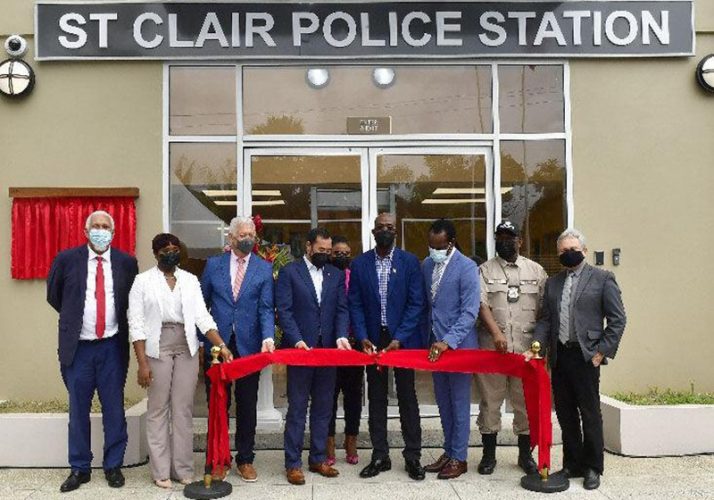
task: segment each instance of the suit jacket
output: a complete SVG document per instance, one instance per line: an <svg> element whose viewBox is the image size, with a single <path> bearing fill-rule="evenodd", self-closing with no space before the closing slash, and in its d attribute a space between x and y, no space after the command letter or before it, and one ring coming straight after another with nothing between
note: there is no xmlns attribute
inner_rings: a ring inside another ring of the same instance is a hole
<svg viewBox="0 0 714 500"><path fill-rule="evenodd" d="M275 329L274 308L274 285L271 265L255 254L251 254L237 300L233 298L230 268L231 251L209 258L200 280L201 288L207 306L216 323L222 339L227 345L235 335L235 344L240 357L260 352L264 339L273 338ZM210 356L210 349L205 349L206 357Z"/></svg>
<svg viewBox="0 0 714 500"><path fill-rule="evenodd" d="M423 348L427 340L423 336L423 326L426 303L424 285L419 260L412 254L395 247L392 262L392 270L389 277L386 313L388 327L392 338L398 340L403 348ZM350 285L348 294L351 324L354 335L359 342L368 339L377 346L380 340L381 312L378 279L375 265L376 255L375 250L371 250L355 258L351 266Z"/></svg>
<svg viewBox="0 0 714 500"><path fill-rule="evenodd" d="M590 360L598 351L610 359L615 357L626 323L626 317L620 290L613 273L585 264L583 268L576 287L571 296L573 302L572 311L576 336L586 361ZM562 292L567 274L565 270L546 280L541 316L536 325L533 338L538 341L547 349L551 366L555 366L556 362L560 320L559 314Z"/></svg>
<svg viewBox="0 0 714 500"><path fill-rule="evenodd" d="M451 349L464 348L478 348L476 325L480 304L480 287L479 272L475 263L456 249L454 249L440 282L436 295L432 301L431 294L432 276L435 263L430 257L426 258L423 265L423 272L427 302L427 319L425 323L427 330L427 339L446 342Z"/></svg>
<svg viewBox="0 0 714 500"><path fill-rule="evenodd" d="M61 251L54 259L47 280L47 301L59 313L58 334L58 350L59 360L62 365L68 366L72 364L82 328L87 282L89 254L87 244ZM118 325L118 332L127 365L129 358L127 310L129 293L135 277L138 272L138 266L135 258L113 247L110 258L112 273L115 308Z"/></svg>
<svg viewBox="0 0 714 500"><path fill-rule="evenodd" d="M318 346L318 340L321 336L322 347L335 348L337 338L348 337L349 319L343 272L328 263L323 268L323 278L321 300L319 305L313 282L304 259L300 258L281 269L276 286L276 304L279 323L283 331L282 346L291 349L302 339L310 348Z"/></svg>

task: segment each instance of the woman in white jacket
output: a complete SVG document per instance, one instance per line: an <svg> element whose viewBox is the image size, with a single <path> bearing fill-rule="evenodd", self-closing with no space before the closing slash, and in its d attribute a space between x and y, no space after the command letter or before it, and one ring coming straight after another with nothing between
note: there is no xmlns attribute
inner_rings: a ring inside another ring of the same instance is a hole
<svg viewBox="0 0 714 500"><path fill-rule="evenodd" d="M172 488L171 478L185 485L193 481L193 402L199 367L197 326L213 345L221 347L221 355L227 362L233 358L219 335L216 324L207 310L197 277L177 267L180 256L180 241L175 235L163 233L153 237L152 248L158 265L137 275L130 292L128 317L130 338L133 344L138 363L138 383L148 391L147 436L151 471L155 485L165 488Z"/></svg>

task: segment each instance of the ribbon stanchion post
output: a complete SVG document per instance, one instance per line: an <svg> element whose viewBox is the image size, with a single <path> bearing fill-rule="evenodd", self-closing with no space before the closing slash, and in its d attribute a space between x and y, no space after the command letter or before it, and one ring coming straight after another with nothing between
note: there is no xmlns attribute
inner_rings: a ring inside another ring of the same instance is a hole
<svg viewBox="0 0 714 500"><path fill-rule="evenodd" d="M309 350L293 349L283 349L268 353L262 353L236 359L231 362L212 366L207 373L211 380L206 465L206 471L220 476L226 467L230 468L231 459L228 435L228 418L225 409L226 402L225 383L235 380L260 370L271 364L280 364L296 366L365 366L370 365L431 371L467 373L490 373L522 378L531 436L531 448L538 447L538 468L541 474L535 474L538 484L533 487L531 476L525 476L520 483L524 488L535 491L549 492L566 490L569 485L555 484L559 478L547 475L550 468L550 450L552 443L551 404L550 382L543 359L539 356L527 363L522 355L475 349L446 350L436 362L428 361L428 350L412 350L404 349L367 355L359 351L317 348Z"/></svg>
<svg viewBox="0 0 714 500"><path fill-rule="evenodd" d="M220 498L230 495L232 491L232 486L229 482L221 480L212 480L214 471L219 477L224 477L225 466L230 470L230 450L228 428L228 416L226 411L215 411L213 416L209 415L207 458L203 480L193 482L184 487L184 496L191 499L203 500ZM226 401L225 386L217 377L212 379L212 383L210 395L209 408L225 408ZM212 368L208 372L219 373L217 370L220 366L218 359L221 349L215 346L211 348ZM212 458L213 453L227 453L227 462L224 457Z"/></svg>

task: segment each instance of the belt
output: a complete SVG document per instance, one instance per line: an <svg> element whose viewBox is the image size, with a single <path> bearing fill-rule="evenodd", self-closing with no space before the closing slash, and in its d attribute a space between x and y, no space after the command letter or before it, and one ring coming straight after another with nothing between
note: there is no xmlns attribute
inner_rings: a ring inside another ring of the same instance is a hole
<svg viewBox="0 0 714 500"><path fill-rule="evenodd" d="M104 342L105 341L111 340L117 337L117 333L108 337L105 337L94 339L89 340L85 339L80 339L79 342L88 343L88 344Z"/></svg>
<svg viewBox="0 0 714 500"><path fill-rule="evenodd" d="M580 343L577 341L570 341L563 343L559 341L559 345L565 349L569 349L580 348Z"/></svg>

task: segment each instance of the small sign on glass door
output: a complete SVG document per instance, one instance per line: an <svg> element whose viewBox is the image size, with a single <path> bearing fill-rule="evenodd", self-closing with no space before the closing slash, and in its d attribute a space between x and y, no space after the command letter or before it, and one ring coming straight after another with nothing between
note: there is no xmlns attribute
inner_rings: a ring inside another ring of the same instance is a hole
<svg viewBox="0 0 714 500"><path fill-rule="evenodd" d="M391 116L385 117L347 117L347 134L363 135L386 134L391 134Z"/></svg>

